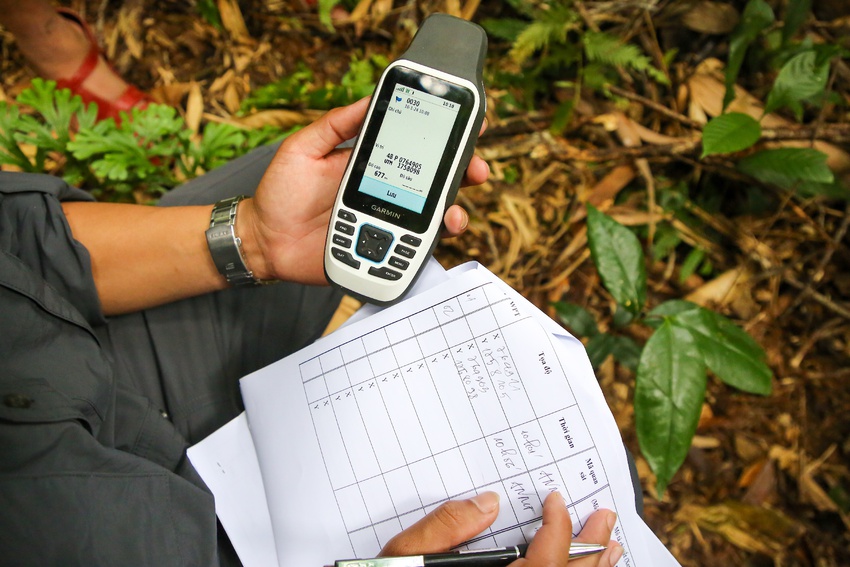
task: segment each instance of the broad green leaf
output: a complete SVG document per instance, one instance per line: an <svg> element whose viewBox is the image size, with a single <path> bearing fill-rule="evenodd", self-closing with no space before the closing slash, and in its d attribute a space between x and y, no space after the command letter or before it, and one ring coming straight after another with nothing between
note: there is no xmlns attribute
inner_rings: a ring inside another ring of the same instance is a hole
<svg viewBox="0 0 850 567"><path fill-rule="evenodd" d="M803 100L824 92L829 74L829 64L828 60L818 63L817 53L813 50L798 54L785 63L781 69L768 96L764 112L767 114L784 106L790 106L794 109Z"/></svg>
<svg viewBox="0 0 850 567"><path fill-rule="evenodd" d="M660 498L672 477L684 461L697 426L704 398L706 386L705 366L692 336L686 329L673 325L670 320L666 320L648 340L641 355L637 373L635 395L635 415L637 435L642 452L657 478L656 490Z"/></svg>
<svg viewBox="0 0 850 567"><path fill-rule="evenodd" d="M601 278L606 288L616 301L633 313L639 313L646 299L647 287L647 279L643 253L638 239L630 230L588 204L587 209L588 242L592 257Z"/></svg>
<svg viewBox="0 0 850 567"><path fill-rule="evenodd" d="M624 336L615 336L615 342L613 354L616 360L633 372L637 372L642 349L635 341L628 337Z"/></svg>
<svg viewBox="0 0 850 567"><path fill-rule="evenodd" d="M734 86L749 47L763 30L773 23L775 18L772 8L763 0L750 0L745 8L740 22L730 37L729 54L725 76L725 85L726 89L723 102L724 110L734 98Z"/></svg>
<svg viewBox="0 0 850 567"><path fill-rule="evenodd" d="M831 184L835 177L826 163L827 158L826 154L811 148L777 148L760 151L739 161L737 165L739 170L765 183L776 185L785 189L793 189L800 184L805 182Z"/></svg>
<svg viewBox="0 0 850 567"><path fill-rule="evenodd" d="M560 301L553 304L559 319L570 331L581 337L591 337L598 334L598 329L595 319L591 313L579 305L568 302Z"/></svg>
<svg viewBox="0 0 850 567"><path fill-rule="evenodd" d="M737 152L750 147L758 141L761 136L761 127L759 122L747 114L735 112L720 115L710 121L704 126L702 139L703 151L701 157L716 154Z"/></svg>
<svg viewBox="0 0 850 567"><path fill-rule="evenodd" d="M746 392L763 395L769 395L771 391L772 372L764 361L765 353L752 337L726 318L712 311L701 308L680 313L670 319L674 326L683 328L690 332L708 368L725 383Z"/></svg>
<svg viewBox="0 0 850 567"><path fill-rule="evenodd" d="M608 356L614 354L616 343L615 337L606 333L599 333L592 337L588 342L586 346L587 354L592 366L596 371L602 365Z"/></svg>
<svg viewBox="0 0 850 567"><path fill-rule="evenodd" d="M605 361L608 356L612 356L624 366L636 373L641 353L641 347L633 340L624 336L612 335L605 333L598 333L589 340L586 346L586 350L589 358L594 369L598 369Z"/></svg>
<svg viewBox="0 0 850 567"><path fill-rule="evenodd" d="M670 317L677 315L684 312L693 311L697 311L701 309L700 305L684 300L669 300L659 305L649 312L646 321L648 323L654 319ZM660 321L659 324L653 326L656 328L661 325Z"/></svg>

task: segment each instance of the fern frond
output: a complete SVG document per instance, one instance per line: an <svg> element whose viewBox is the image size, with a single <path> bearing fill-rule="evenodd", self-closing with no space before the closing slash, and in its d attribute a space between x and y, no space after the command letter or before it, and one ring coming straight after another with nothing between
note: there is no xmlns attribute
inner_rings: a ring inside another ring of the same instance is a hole
<svg viewBox="0 0 850 567"><path fill-rule="evenodd" d="M565 44L567 40L567 34L570 30L577 29L578 16L575 12L562 5L557 5L546 11L539 11L536 18L519 33L511 49L510 56L516 63L521 64L528 60L537 51L547 48L552 44Z"/></svg>
<svg viewBox="0 0 850 567"><path fill-rule="evenodd" d="M620 39L607 33L587 31L583 37L584 50L589 61L615 66L629 68L639 72L645 72L657 82L668 85L668 80L664 73L652 65L650 58L646 55L636 45L623 43Z"/></svg>

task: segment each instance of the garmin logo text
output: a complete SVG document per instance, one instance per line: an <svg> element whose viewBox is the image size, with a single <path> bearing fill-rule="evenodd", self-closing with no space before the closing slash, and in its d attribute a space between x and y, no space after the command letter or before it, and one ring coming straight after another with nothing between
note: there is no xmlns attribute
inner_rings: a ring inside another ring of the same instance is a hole
<svg viewBox="0 0 850 567"><path fill-rule="evenodd" d="M371 208L374 211L381 214L393 217L400 220L401 214L376 205L372 205Z"/></svg>

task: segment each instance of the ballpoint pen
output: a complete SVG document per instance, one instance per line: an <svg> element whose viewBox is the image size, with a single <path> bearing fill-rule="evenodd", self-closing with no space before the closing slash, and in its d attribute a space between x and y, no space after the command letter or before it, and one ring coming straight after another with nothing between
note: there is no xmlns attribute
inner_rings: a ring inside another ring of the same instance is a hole
<svg viewBox="0 0 850 567"><path fill-rule="evenodd" d="M444 553L401 557L382 557L370 559L359 559L337 560L333 567L503 567L515 560L525 556L527 544L497 548L475 550L453 551ZM584 543L571 543L569 554L571 559L600 553L606 549L604 545Z"/></svg>

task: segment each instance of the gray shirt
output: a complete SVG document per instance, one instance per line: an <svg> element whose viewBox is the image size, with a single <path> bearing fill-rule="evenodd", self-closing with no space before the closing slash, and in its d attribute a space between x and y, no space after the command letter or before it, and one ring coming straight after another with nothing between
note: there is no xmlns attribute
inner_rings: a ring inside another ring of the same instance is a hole
<svg viewBox="0 0 850 567"><path fill-rule="evenodd" d="M218 565L214 500L185 457L186 441L156 405L115 380L114 357L99 331L105 324L94 285L88 251L72 238L59 201L89 199L88 195L51 176L0 172L0 556L4 565Z"/></svg>

